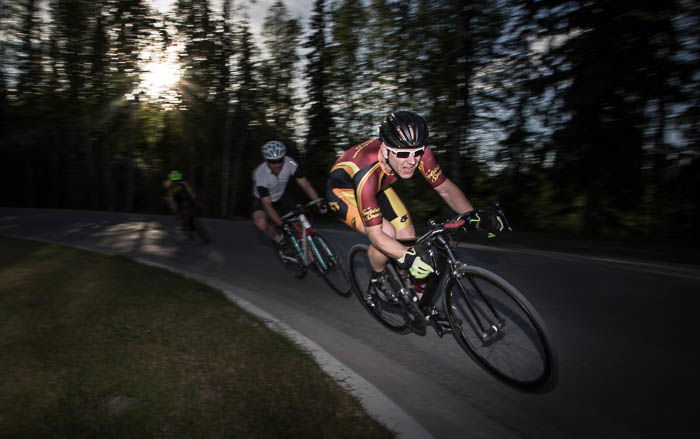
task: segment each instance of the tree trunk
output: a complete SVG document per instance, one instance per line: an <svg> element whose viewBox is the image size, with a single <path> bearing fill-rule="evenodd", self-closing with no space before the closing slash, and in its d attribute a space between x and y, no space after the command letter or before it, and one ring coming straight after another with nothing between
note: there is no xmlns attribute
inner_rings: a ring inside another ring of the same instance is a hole
<svg viewBox="0 0 700 439"><path fill-rule="evenodd" d="M34 186L35 179L34 164L35 160L33 159L32 154L27 154L25 162L24 185L23 184L24 192L24 207L35 207L35 184Z"/></svg>
<svg viewBox="0 0 700 439"><path fill-rule="evenodd" d="M89 199L89 203L90 209L97 209L97 199L98 201L97 185L95 179L96 174L94 160L94 149L92 139L89 133L84 133L84 138L85 156L88 180L87 183L87 188Z"/></svg>
<svg viewBox="0 0 700 439"><path fill-rule="evenodd" d="M221 189L221 193L220 216L224 218L228 217L229 211L229 192L230 170L231 142L231 132L232 112L227 109L225 120L223 145L222 160Z"/></svg>
<svg viewBox="0 0 700 439"><path fill-rule="evenodd" d="M241 186L241 169L242 165L245 160L244 153L244 146L247 140L247 132L245 128L242 127L240 136L238 136L235 144L233 154L236 159L233 164L233 168L231 178L232 185L231 186L231 210L234 214L238 198L238 190Z"/></svg>
<svg viewBox="0 0 700 439"><path fill-rule="evenodd" d="M126 174L125 206L125 211L129 212L133 211L134 189L134 171L133 148L133 139L130 139L127 146Z"/></svg>
<svg viewBox="0 0 700 439"><path fill-rule="evenodd" d="M114 193L115 195L112 168L112 146L110 140L106 139L104 144L102 161L103 193L103 206L110 211L115 211L114 198Z"/></svg>
<svg viewBox="0 0 700 439"><path fill-rule="evenodd" d="M126 172L125 191L125 211L130 212L134 211L134 189L135 185L134 152L134 147L136 136L136 131L138 127L136 113L138 110L138 100L135 100L132 111L127 142Z"/></svg>
<svg viewBox="0 0 700 439"><path fill-rule="evenodd" d="M58 141L54 138L52 150L50 154L49 183L50 181L50 197L49 206L53 208L60 208L60 202L61 182L58 176L61 174L60 157L59 151L63 150L68 140L64 137Z"/></svg>

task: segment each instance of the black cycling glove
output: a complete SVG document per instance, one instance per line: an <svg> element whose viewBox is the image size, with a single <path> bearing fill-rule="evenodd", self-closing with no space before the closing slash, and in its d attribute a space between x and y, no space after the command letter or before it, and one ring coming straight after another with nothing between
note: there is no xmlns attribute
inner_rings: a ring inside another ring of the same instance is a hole
<svg viewBox="0 0 700 439"><path fill-rule="evenodd" d="M417 279L421 279L425 278L435 271L434 269L430 264L427 257L421 258L415 247L410 247L406 252L403 257L397 260L400 267L409 271L411 275Z"/></svg>
<svg viewBox="0 0 700 439"><path fill-rule="evenodd" d="M323 198L319 198L317 203L313 204L318 214L323 215L327 214L329 210L329 206L327 201Z"/></svg>
<svg viewBox="0 0 700 439"><path fill-rule="evenodd" d="M504 231L508 230L507 222L504 216L500 212L491 210L484 210L473 213L469 218L469 223L475 226L476 229L486 232L489 239Z"/></svg>

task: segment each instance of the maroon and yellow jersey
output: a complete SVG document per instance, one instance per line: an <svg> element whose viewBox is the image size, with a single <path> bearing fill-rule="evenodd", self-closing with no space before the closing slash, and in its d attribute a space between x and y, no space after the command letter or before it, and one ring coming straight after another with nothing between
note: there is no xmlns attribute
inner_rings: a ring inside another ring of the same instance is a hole
<svg viewBox="0 0 700 439"><path fill-rule="evenodd" d="M378 196L390 187L398 178L391 169L382 165L379 155L381 142L378 138L359 144L347 150L338 159L331 170L328 183L329 190L337 193L349 190L353 190L356 205L363 223L367 227L381 224L383 215ZM428 183L434 188L442 184L446 178L429 147L426 148L418 167L419 170Z"/></svg>

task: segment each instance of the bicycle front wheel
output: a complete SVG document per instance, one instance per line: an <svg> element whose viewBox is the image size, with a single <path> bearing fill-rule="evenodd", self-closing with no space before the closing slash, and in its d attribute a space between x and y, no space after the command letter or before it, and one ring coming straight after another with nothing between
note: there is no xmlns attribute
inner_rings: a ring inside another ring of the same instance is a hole
<svg viewBox="0 0 700 439"><path fill-rule="evenodd" d="M273 244L273 250L285 269L287 271L296 278L300 279L304 278L307 272L307 268L299 259L295 250L291 248L288 242L281 245L275 242Z"/></svg>
<svg viewBox="0 0 700 439"><path fill-rule="evenodd" d="M349 297L352 293L352 289L346 267L344 262L335 246L322 235L315 231L309 238L315 248L315 265L318 272L326 283L338 294L345 297Z"/></svg>
<svg viewBox="0 0 700 439"><path fill-rule="evenodd" d="M445 284L443 294L445 310L453 329L452 333L462 348L485 370L501 381L513 387L523 390L536 390L541 388L552 379L554 367L554 354L547 335L544 323L528 300L509 283L494 273L478 267L468 266L461 268L457 278L451 276Z"/></svg>
<svg viewBox="0 0 700 439"><path fill-rule="evenodd" d="M402 306L397 300L393 303L379 296L376 290L370 287L370 278L372 270L370 262L367 254L368 246L364 244L356 244L351 249L348 255L348 263L350 278L355 295L366 310L380 323L391 331L403 334L412 332Z"/></svg>

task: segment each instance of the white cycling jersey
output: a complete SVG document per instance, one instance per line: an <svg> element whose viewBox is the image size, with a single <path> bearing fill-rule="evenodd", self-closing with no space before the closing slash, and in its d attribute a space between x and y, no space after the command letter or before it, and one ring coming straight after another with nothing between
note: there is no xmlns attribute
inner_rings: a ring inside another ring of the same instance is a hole
<svg viewBox="0 0 700 439"><path fill-rule="evenodd" d="M291 177L298 178L302 177L298 163L288 156L285 156L284 163L279 175L274 175L265 161L257 167L253 172L253 193L254 197L259 198L269 195L272 202L277 202L282 196Z"/></svg>

